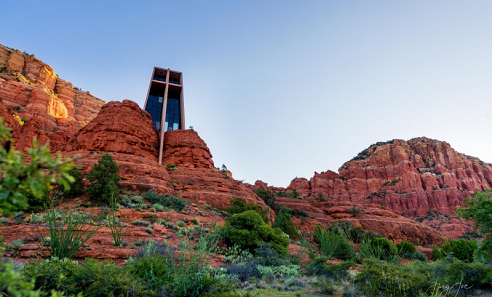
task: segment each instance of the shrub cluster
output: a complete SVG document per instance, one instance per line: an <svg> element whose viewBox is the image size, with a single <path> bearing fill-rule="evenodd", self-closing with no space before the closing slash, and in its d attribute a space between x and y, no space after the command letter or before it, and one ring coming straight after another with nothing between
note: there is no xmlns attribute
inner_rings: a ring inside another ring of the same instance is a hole
<svg viewBox="0 0 492 297"><path fill-rule="evenodd" d="M164 207L170 208L179 211L183 210L186 205L190 203L189 201L185 200L180 197L171 195L159 195L157 194L153 191L148 191L142 195L144 199L148 201L152 204L158 204Z"/></svg>
<svg viewBox="0 0 492 297"><path fill-rule="evenodd" d="M286 255L289 242L289 237L278 228L273 228L266 223L258 212L250 210L241 213L232 215L226 223L223 230L223 236L226 243L231 246L238 245L252 252L263 242L270 243L277 252L282 255Z"/></svg>
<svg viewBox="0 0 492 297"><path fill-rule="evenodd" d="M469 263L473 262L474 253L477 249L477 243L473 240L459 239L454 240L450 240L442 245L441 248L434 248L431 255L434 260L442 259L448 255L452 255L452 256L465 262Z"/></svg>

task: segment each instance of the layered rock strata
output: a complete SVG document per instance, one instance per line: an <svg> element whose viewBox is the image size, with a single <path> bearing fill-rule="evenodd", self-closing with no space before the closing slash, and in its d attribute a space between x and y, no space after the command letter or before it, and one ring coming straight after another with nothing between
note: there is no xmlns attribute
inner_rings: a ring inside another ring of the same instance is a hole
<svg viewBox="0 0 492 297"><path fill-rule="evenodd" d="M294 189L305 196L326 198L331 201L348 202L363 204L384 204L397 212L413 216L425 216L429 210L434 210L444 214L454 214L456 206L463 204L464 198L470 195L475 191L481 191L492 187L492 166L475 158L456 152L448 143L423 137L407 141L398 140L372 145L350 161L346 162L340 169L338 174L332 171L317 173L309 180L295 178L287 189Z"/></svg>
<svg viewBox="0 0 492 297"><path fill-rule="evenodd" d="M9 114L17 116L22 123L18 122L11 127L16 145L21 150L31 146L33 137L37 137L41 142L50 141L52 151L57 151L81 128L96 116L100 107L106 102L76 88L70 83L59 78L52 68L32 55L0 45L0 93L4 105L10 109Z"/></svg>

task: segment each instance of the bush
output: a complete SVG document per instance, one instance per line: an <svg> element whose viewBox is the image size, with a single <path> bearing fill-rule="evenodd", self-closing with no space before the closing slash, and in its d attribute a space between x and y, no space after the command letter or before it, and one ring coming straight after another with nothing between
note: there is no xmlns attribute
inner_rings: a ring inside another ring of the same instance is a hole
<svg viewBox="0 0 492 297"><path fill-rule="evenodd" d="M397 247L400 253L410 253L410 254L415 252L416 250L416 248L414 244L410 242L403 240L398 244L397 243Z"/></svg>
<svg viewBox="0 0 492 297"><path fill-rule="evenodd" d="M415 245L412 243L404 240L397 244L397 246L398 252L401 257L408 259L412 259L416 260L427 261L428 260L426 255L420 252L417 252Z"/></svg>
<svg viewBox="0 0 492 297"><path fill-rule="evenodd" d="M456 258L468 263L473 262L473 257L474 253L477 248L477 243L473 240L457 239L455 240L451 240L445 243L441 246L442 252L443 250L444 255L452 254Z"/></svg>
<svg viewBox="0 0 492 297"><path fill-rule="evenodd" d="M264 188L258 188L255 192L265 203L268 206L276 212L279 210L280 210L280 205L276 202L276 198L274 193L271 191Z"/></svg>
<svg viewBox="0 0 492 297"><path fill-rule="evenodd" d="M348 277L349 274L348 269L355 264L351 261L346 261L339 264L327 265L327 257L317 257L306 266L306 273L309 275L322 275L329 278L342 279Z"/></svg>
<svg viewBox="0 0 492 297"><path fill-rule="evenodd" d="M428 266L428 270L432 271L433 278L442 284L452 286L458 284L466 285L466 287L470 287L474 289L491 289L492 273L492 267L486 264L475 262L471 263L467 263L447 255L447 257Z"/></svg>
<svg viewBox="0 0 492 297"><path fill-rule="evenodd" d="M233 197L230 202L229 206L224 210L231 215L241 213L245 211L252 210L256 211L260 213L261 213L261 209L260 209L259 205L258 205L251 203L246 203L244 199L240 198Z"/></svg>
<svg viewBox="0 0 492 297"><path fill-rule="evenodd" d="M239 280L241 281L245 281L252 277L256 278L261 277L261 274L258 269L258 264L256 261L252 260L244 263L236 263L232 264L227 268L228 274L235 275L236 275Z"/></svg>
<svg viewBox="0 0 492 297"><path fill-rule="evenodd" d="M0 263L0 293L2 293L2 296L31 297L36 297L40 296L39 290L35 291L34 290L35 287L34 280L28 281L22 276L20 272L15 269L13 263Z"/></svg>
<svg viewBox="0 0 492 297"><path fill-rule="evenodd" d="M163 255L160 253L151 253L137 259L132 259L127 266L130 273L142 283L146 289L164 296L185 297L199 296L204 293L210 290L213 284L217 282L214 276L214 269L204 264L207 259L204 251L194 251L183 245L182 248L176 256L171 253L166 253Z"/></svg>
<svg viewBox="0 0 492 297"><path fill-rule="evenodd" d="M55 259L53 260L47 260L39 264L31 264L27 265L24 272L25 276L31 279L35 279L36 288L46 292L54 289L62 292L67 295L73 296L81 292L86 296L124 296L126 292L140 288L137 292L142 290L141 286L135 280L126 270L112 264L100 263L96 260L92 259L87 259L80 264L76 262L66 259L62 260Z"/></svg>
<svg viewBox="0 0 492 297"><path fill-rule="evenodd" d="M318 244L319 250L310 250L310 258L313 259L319 256L324 256L328 258L336 258L344 260L352 259L356 254L355 249L342 231L328 231L323 228L318 224L315 228L313 236L313 241Z"/></svg>
<svg viewBox="0 0 492 297"><path fill-rule="evenodd" d="M73 167L68 173L74 178L74 182L71 183L70 188L69 190L64 191L63 195L64 195L71 198L76 197L78 197L84 193L83 184L83 177L80 171L77 167Z"/></svg>
<svg viewBox="0 0 492 297"><path fill-rule="evenodd" d="M482 242L481 241L477 250L477 258L480 262L488 264L492 264L492 238L488 237L486 237Z"/></svg>
<svg viewBox="0 0 492 297"><path fill-rule="evenodd" d="M430 273L425 271L414 271L410 266L391 264L370 259L364 261L363 268L357 276L356 281L363 294L369 296L406 296L410 297L415 296L419 296L423 293L427 294L427 291L433 284Z"/></svg>
<svg viewBox="0 0 492 297"><path fill-rule="evenodd" d="M299 239L299 234L294 223L290 214L289 214L285 211L281 210L277 215L273 226L279 228L285 233L292 239L295 240Z"/></svg>
<svg viewBox="0 0 492 297"><path fill-rule="evenodd" d="M114 160L110 154L103 154L101 159L98 162L92 169L87 177L88 180L92 182L87 191L90 198L96 200L105 205L109 205L111 203L111 199L119 200L119 190L117 184L120 179L119 175L118 177L119 168Z"/></svg>
<svg viewBox="0 0 492 297"><path fill-rule="evenodd" d="M394 244L388 239L383 237L379 237L372 240L371 244L373 247L382 249L384 255L381 259L386 259L388 256L396 254L398 250L395 244Z"/></svg>
<svg viewBox="0 0 492 297"><path fill-rule="evenodd" d="M232 215L226 223L223 230L224 241L229 245L240 245L243 249L247 249L252 252L263 242L270 243L275 250L281 255L287 255L287 247L289 243L288 236L279 229L270 227L267 223L265 223L260 214L253 210L249 210L239 214Z"/></svg>
<svg viewBox="0 0 492 297"><path fill-rule="evenodd" d="M283 260L276 250L272 248L271 244L267 243L260 243L258 248L255 249L254 253L256 256L256 261L259 265L268 266L279 266L283 264L287 264L285 263L289 261Z"/></svg>
<svg viewBox="0 0 492 297"><path fill-rule="evenodd" d="M347 221L338 221L329 226L328 230L340 233L341 231L345 234L347 238L355 243L361 243L363 239L373 239L379 237L376 233L372 231L367 231L361 228L362 227L357 227L353 226L351 222Z"/></svg>
<svg viewBox="0 0 492 297"><path fill-rule="evenodd" d="M173 209L177 211L180 211L184 209L186 205L190 203L189 201L185 200L180 197L171 195L159 195L157 194L153 191L148 191L141 196L152 204L159 204L165 207Z"/></svg>

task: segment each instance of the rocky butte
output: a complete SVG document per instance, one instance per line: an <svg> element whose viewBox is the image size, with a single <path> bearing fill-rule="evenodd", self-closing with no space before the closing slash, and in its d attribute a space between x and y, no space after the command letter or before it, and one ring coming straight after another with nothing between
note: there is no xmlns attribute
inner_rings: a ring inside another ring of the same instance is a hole
<svg viewBox="0 0 492 297"><path fill-rule="evenodd" d="M131 191L140 192L153 190L159 193L176 195L198 204L207 204L218 209L225 209L233 197L242 198L263 208L269 208L253 191L259 188L267 188L277 192L297 190L300 199L278 198L278 203L308 215L304 218L295 217L294 221L299 229L311 232L317 224L327 225L339 220L347 220L358 226L383 234L396 241L419 239L421 243L435 243L442 240L442 233L453 236L460 235L448 231L459 225L461 234L470 228L460 221L451 221L439 231L410 218L435 210L443 214L453 214L455 206L462 204L465 197L474 191L489 188L492 184L491 166L477 159L455 152L447 143L420 137L409 141L397 140L373 145L342 166L338 173L330 171L315 174L310 180L302 178L293 180L287 189L270 187L266 184L258 181L254 186L235 180L230 172L217 169L214 164L210 150L197 132L190 130L178 130L166 132L164 147L164 163L172 166L158 165L158 133L153 126L150 115L133 102L128 100L108 103L76 88L70 83L59 78L50 67L33 56L0 45L0 110L0 115L12 130L16 147L22 150L30 146L35 136L43 143L49 141L53 153L60 152L67 157L73 158L86 175L105 152L111 154L119 166L121 179L118 186Z"/></svg>

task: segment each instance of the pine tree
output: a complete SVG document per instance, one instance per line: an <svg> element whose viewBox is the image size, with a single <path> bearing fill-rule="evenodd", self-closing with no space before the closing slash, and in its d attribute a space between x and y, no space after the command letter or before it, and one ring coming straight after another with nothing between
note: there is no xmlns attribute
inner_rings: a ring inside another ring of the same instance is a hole
<svg viewBox="0 0 492 297"><path fill-rule="evenodd" d="M90 198L96 200L105 205L109 205L112 199L119 199L119 189L117 185L118 181L121 179L118 174L119 168L114 160L110 154L104 154L98 162L92 169L87 177L92 183L89 187L87 191Z"/></svg>

